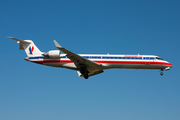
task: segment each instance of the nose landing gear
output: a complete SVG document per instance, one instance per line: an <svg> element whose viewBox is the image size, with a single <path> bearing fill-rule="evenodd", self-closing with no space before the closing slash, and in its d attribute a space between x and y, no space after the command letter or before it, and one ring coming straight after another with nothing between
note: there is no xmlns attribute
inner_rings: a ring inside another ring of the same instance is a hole
<svg viewBox="0 0 180 120"><path fill-rule="evenodd" d="M162 68L160 74L162 77L163 73L163 69Z"/></svg>
<svg viewBox="0 0 180 120"><path fill-rule="evenodd" d="M162 77L163 73L163 72L161 72L160 74Z"/></svg>

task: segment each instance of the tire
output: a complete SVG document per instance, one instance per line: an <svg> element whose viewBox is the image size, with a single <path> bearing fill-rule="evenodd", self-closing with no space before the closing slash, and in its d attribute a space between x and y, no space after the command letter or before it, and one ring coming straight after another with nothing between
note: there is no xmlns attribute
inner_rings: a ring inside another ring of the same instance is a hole
<svg viewBox="0 0 180 120"><path fill-rule="evenodd" d="M160 74L162 77L163 73L163 72L161 72Z"/></svg>
<svg viewBox="0 0 180 120"><path fill-rule="evenodd" d="M87 79L88 79L89 75L88 77L88 74L84 74L84 78Z"/></svg>

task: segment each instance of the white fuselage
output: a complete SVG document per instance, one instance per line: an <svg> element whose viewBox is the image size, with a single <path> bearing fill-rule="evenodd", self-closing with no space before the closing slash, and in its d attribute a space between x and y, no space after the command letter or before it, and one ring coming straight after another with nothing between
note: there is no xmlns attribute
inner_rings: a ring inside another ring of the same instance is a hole
<svg viewBox="0 0 180 120"><path fill-rule="evenodd" d="M96 63L102 65L102 69L120 68L137 69L164 69L173 67L173 65L166 61L162 59L157 56L151 55L120 55L94 54L79 54L80 56ZM56 59L51 59L43 56L29 57L28 57L24 59L32 62L41 64L49 66L58 67L62 67L75 70L79 70L74 63L70 59L66 57L66 54L61 54L60 58Z"/></svg>
<svg viewBox="0 0 180 120"><path fill-rule="evenodd" d="M55 40L54 39L54 43L57 49L60 49L58 50L51 50L45 53L40 51L37 46L36 46L32 40L22 40L15 38L11 37L7 37L16 41L20 44L20 49L25 51L28 57L25 58L25 60L36 63L49 66L56 67L69 68L67 69L77 70L77 72L80 77L84 77L86 80L90 76L96 75L101 73L105 71L102 70L115 68L134 69L160 69L161 71L160 75L163 75L163 70L169 70L173 65L157 56L153 55L119 55L99 54L78 54L74 53L63 47ZM65 53L66 54L61 54L61 52Z"/></svg>

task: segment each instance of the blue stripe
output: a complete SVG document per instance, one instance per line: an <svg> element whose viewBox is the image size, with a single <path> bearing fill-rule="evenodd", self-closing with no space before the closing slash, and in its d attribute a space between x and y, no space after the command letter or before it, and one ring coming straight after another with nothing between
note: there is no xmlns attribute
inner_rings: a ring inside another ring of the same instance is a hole
<svg viewBox="0 0 180 120"><path fill-rule="evenodd" d="M42 58L40 59L44 58L44 56L41 56L37 57L29 57L29 59L39 59Z"/></svg>
<svg viewBox="0 0 180 120"><path fill-rule="evenodd" d="M152 57L142 57L144 58L140 57L112 57L98 56L80 56L82 57L88 59L86 58L99 59L148 59L153 60L156 58Z"/></svg>
<svg viewBox="0 0 180 120"><path fill-rule="evenodd" d="M82 57L88 59L86 58L99 59L142 59L142 57L107 57L103 56L105 57L101 56L80 56ZM43 56L39 56L35 57L29 57L29 59L42 59L45 57ZM152 60L156 59L153 57L143 57L143 59ZM66 56L62 56L59 58L68 58Z"/></svg>
<svg viewBox="0 0 180 120"><path fill-rule="evenodd" d="M66 58L66 56L62 56L59 58Z"/></svg>

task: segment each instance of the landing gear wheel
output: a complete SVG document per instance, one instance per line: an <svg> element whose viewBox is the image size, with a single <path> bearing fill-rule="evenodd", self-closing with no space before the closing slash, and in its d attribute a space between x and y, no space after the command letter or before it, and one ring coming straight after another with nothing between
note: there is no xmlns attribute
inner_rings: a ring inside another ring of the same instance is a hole
<svg viewBox="0 0 180 120"><path fill-rule="evenodd" d="M163 72L161 72L160 74L162 77L163 73Z"/></svg>
<svg viewBox="0 0 180 120"><path fill-rule="evenodd" d="M87 79L89 78L88 74L84 74L84 78Z"/></svg>
<svg viewBox="0 0 180 120"><path fill-rule="evenodd" d="M160 74L162 77L164 69L161 69L161 72Z"/></svg>

